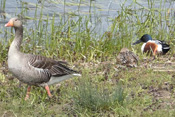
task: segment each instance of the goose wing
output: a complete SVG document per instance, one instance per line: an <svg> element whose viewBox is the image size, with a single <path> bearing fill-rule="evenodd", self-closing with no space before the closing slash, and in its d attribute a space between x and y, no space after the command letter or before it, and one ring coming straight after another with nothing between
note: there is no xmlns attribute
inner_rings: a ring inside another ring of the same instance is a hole
<svg viewBox="0 0 175 117"><path fill-rule="evenodd" d="M34 67L36 70L41 71L42 71L41 74L42 72L45 76L46 74L51 77L52 76L57 76L57 77L66 75L74 73L75 73L77 72L69 68L67 62L61 61L56 61L52 59L41 56L36 55L34 56L31 58L30 58L29 62L28 62L30 66Z"/></svg>

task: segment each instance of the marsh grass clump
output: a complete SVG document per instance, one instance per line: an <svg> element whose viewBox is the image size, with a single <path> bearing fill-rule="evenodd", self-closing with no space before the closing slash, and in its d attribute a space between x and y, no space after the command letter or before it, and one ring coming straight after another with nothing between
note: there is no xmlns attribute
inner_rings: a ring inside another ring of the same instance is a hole
<svg viewBox="0 0 175 117"><path fill-rule="evenodd" d="M74 102L76 107L74 107L81 110L83 107L83 109L87 109L90 111L102 111L100 110L108 111L113 109L111 108L115 108L118 107L123 106L125 101L126 101L126 97L127 95L122 85L118 84L112 88L104 88L106 87L105 84L101 85L96 84L91 81L92 80L87 79L83 79L82 81L81 79L75 91L76 92L73 97Z"/></svg>

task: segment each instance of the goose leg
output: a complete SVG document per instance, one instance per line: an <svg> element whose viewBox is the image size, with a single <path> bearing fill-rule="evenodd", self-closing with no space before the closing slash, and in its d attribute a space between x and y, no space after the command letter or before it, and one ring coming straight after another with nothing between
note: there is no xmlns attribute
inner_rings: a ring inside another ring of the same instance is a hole
<svg viewBox="0 0 175 117"><path fill-rule="evenodd" d="M31 91L31 86L28 86L26 95L25 100L28 100L29 99L30 89Z"/></svg>
<svg viewBox="0 0 175 117"><path fill-rule="evenodd" d="M46 84L45 88L49 97L51 98L52 96L50 92L49 86L47 85Z"/></svg>

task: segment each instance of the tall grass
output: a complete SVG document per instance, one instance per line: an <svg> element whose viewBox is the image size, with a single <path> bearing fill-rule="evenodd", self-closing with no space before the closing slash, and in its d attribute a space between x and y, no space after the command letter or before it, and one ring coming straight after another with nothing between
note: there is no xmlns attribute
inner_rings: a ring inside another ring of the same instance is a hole
<svg viewBox="0 0 175 117"><path fill-rule="evenodd" d="M28 52L44 54L51 57L61 57L64 59L68 59L71 61L79 60L92 61L98 60L102 61L114 56L120 51L120 49L124 47L131 48L131 43L142 36L142 35L146 33L151 34L153 38L157 38L163 40L169 41L169 43L172 43L174 32L174 19L169 16L168 18L168 10L163 7L164 2L160 2L161 8L154 8L155 2L148 0L148 7L141 6L140 4L135 1L131 4L129 6L125 6L125 4L121 4L121 9L117 12L117 16L113 19L110 20L111 24L108 29L105 33L101 35L97 33L95 26L89 28L89 24L93 22L91 22L91 18L93 13L92 11L93 7L90 7L89 13L90 12L89 16L81 16L79 15L77 20L73 19L70 15L66 20L65 13L63 18L60 14L59 16L59 20L54 20L58 17L54 14L51 16L43 16L43 6L38 8L38 4L35 6L36 8L34 19L37 21L36 26L27 30L25 26L24 38L30 41L30 44L23 47L24 51ZM25 15L27 12L25 8L21 13ZM36 15L38 11L40 11L40 15ZM134 8L133 5L139 6ZM79 6L80 8L81 2L80 0ZM90 1L90 6L93 5ZM135 49L137 50L137 46Z"/></svg>
<svg viewBox="0 0 175 117"><path fill-rule="evenodd" d="M6 0L2 0L1 3L1 9L0 10L5 11Z"/></svg>

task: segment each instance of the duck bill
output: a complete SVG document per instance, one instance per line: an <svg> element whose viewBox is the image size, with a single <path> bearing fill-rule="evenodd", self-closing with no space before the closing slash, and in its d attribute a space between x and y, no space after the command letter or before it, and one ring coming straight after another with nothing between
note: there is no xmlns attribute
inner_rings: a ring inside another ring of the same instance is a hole
<svg viewBox="0 0 175 117"><path fill-rule="evenodd" d="M13 27L13 23L14 22L10 21L6 24L5 23L5 27Z"/></svg>
<svg viewBox="0 0 175 117"><path fill-rule="evenodd" d="M138 44L142 42L141 40L138 40L131 45L135 45Z"/></svg>

